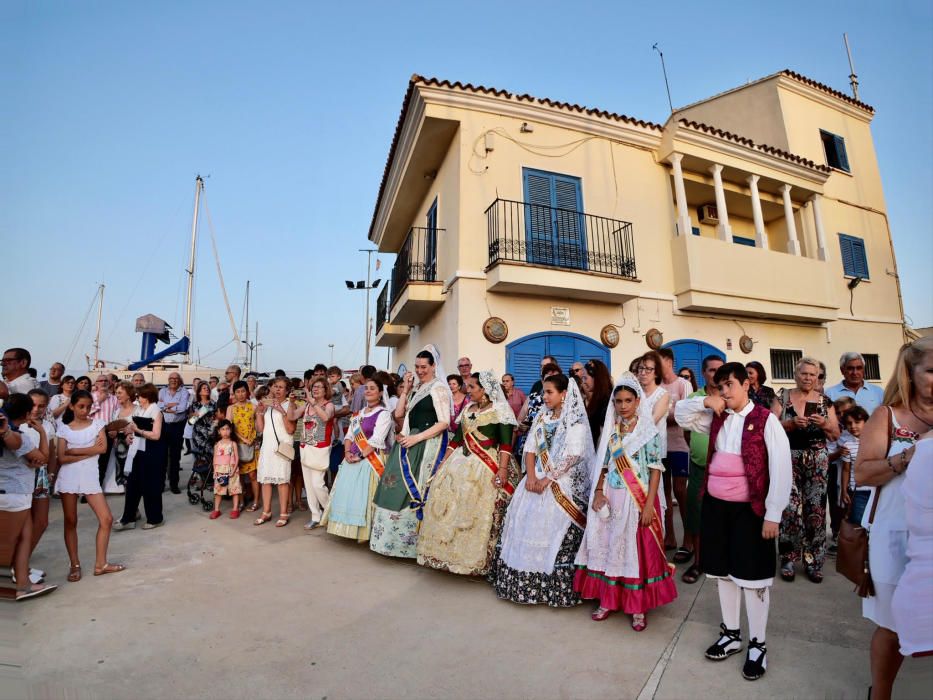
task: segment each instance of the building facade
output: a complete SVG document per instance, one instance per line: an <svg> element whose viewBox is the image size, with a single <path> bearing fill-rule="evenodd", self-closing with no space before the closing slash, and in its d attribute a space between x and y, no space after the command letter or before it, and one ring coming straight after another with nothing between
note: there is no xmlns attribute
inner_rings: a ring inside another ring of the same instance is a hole
<svg viewBox="0 0 933 700"><path fill-rule="evenodd" d="M368 235L381 252L397 253L395 267L377 300L376 345L393 348L392 364L411 363L415 352L432 341L449 357L470 355L475 368L509 369L527 390L545 353L554 355L566 366L576 359L603 358L616 376L652 344L673 347L678 364L698 368L701 357L715 353L736 361L760 360L775 385L790 383L794 360L802 354L820 358L829 366L829 382L838 381L837 360L842 351L865 353L869 380L886 379L905 335L896 265L870 125L874 112L869 106L793 72L784 71L675 111L664 126L605 111L487 88L413 76L408 86Z"/></svg>

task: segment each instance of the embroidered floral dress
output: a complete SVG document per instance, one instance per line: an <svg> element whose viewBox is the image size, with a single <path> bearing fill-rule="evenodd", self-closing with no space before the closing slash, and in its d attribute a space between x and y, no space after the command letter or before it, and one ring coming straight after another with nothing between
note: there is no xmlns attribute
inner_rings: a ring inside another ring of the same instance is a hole
<svg viewBox="0 0 933 700"><path fill-rule="evenodd" d="M252 403L247 401L244 405L232 404L232 418L238 442L245 445L254 445L257 437L255 415L256 408ZM258 459L258 449L254 449L253 458L246 462L240 462L239 467L240 474L248 474L256 471Z"/></svg>
<svg viewBox="0 0 933 700"><path fill-rule="evenodd" d="M488 464L498 466L501 451L511 454L513 426L501 423L494 404L481 411L472 402L462 410L458 427L450 444L454 449L443 463L431 485L431 497L426 507L417 546L418 564L459 574L485 575L489 570L510 496L504 488L496 487L493 482L496 472ZM520 477L517 464L510 458L509 479L513 489ZM485 460L472 452L465 441L468 434L472 445L485 455Z"/></svg>

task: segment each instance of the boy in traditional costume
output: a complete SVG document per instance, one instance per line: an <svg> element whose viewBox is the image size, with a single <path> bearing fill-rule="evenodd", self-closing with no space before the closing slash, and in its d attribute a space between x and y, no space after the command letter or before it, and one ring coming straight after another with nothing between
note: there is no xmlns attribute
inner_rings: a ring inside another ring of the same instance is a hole
<svg viewBox="0 0 933 700"><path fill-rule="evenodd" d="M686 430L710 434L708 464L702 507L701 538L702 569L708 577L717 579L722 616L721 636L706 652L706 658L721 661L742 650L740 615L743 589L750 639L742 676L748 680L758 680L766 671L766 630L771 588L776 568L775 543L782 514L789 501L792 478L790 447L786 434L776 416L766 409L751 402L748 396L749 382L745 366L731 361L718 369L713 380L720 388L719 396L695 397L678 402L675 409L676 422Z"/></svg>

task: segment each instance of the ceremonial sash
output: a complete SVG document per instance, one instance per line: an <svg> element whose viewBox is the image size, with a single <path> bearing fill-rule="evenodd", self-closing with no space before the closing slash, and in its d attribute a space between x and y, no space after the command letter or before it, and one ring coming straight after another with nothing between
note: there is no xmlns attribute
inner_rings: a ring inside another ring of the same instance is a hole
<svg viewBox="0 0 933 700"><path fill-rule="evenodd" d="M639 511L640 514L647 504L647 489L641 481L633 468L631 463L623 448L623 441L616 430L609 438L610 457L614 461L616 470ZM656 517L648 527L660 551L662 558L666 560L663 531L661 527L661 514L656 512ZM676 567L670 563L666 565L673 571Z"/></svg>
<svg viewBox="0 0 933 700"><path fill-rule="evenodd" d="M371 447L362 429L362 416L357 412L351 420L351 438L359 449L362 455L366 449L370 449ZM386 467L375 450L374 448L371 453L365 457L376 475L381 478Z"/></svg>
<svg viewBox="0 0 933 700"><path fill-rule="evenodd" d="M478 439L470 432L464 432L464 440L466 445L472 454L479 458L494 474L498 474L499 466L487 452L481 446ZM501 486L509 495L514 495L514 488L507 478Z"/></svg>
<svg viewBox="0 0 933 700"><path fill-rule="evenodd" d="M571 498L568 498L556 481L552 480L550 484L550 490L557 503L573 522L582 529L586 529L586 514L578 508ZM539 425L535 432L535 436L537 448L537 456L547 476L552 472L551 462L546 441L543 425Z"/></svg>
<svg viewBox="0 0 933 700"><path fill-rule="evenodd" d="M448 438L447 430L442 430L441 435L441 446L431 467L425 482L426 486L423 495L419 489L417 481L413 475L408 456L407 448L400 446L400 466L402 477L411 500L409 508L415 510L418 521L423 520L423 510L427 500L431 482L446 453Z"/></svg>

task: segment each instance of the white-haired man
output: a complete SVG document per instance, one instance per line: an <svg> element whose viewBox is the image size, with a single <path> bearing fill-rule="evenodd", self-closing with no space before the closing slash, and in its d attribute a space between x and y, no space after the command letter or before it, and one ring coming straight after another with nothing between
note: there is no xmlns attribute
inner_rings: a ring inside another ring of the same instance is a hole
<svg viewBox="0 0 933 700"><path fill-rule="evenodd" d="M838 384L825 388L825 395L833 401L845 396L850 397L870 414L883 402L884 390L879 386L868 384L864 381L865 367L864 357L859 352L845 352L840 358L840 370L844 379Z"/></svg>

